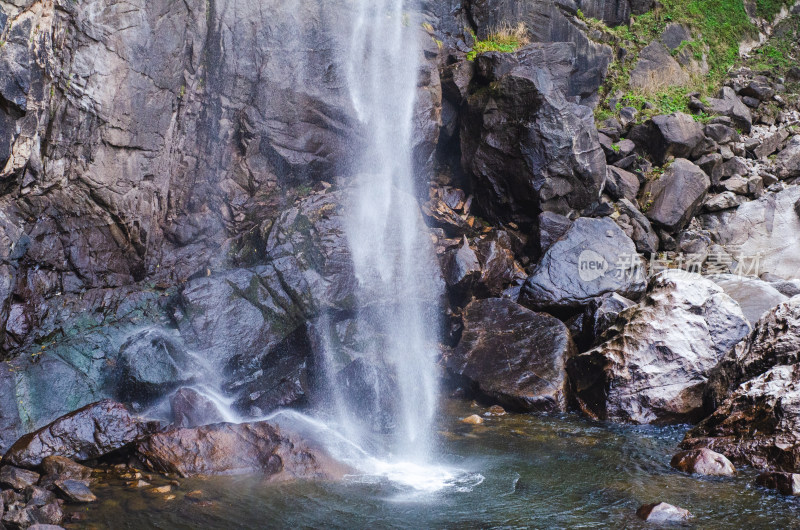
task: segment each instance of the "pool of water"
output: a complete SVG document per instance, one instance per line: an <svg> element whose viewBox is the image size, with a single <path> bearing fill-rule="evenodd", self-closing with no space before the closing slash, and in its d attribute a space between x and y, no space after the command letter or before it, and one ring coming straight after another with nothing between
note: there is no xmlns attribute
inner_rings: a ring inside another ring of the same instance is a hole
<svg viewBox="0 0 800 530"><path fill-rule="evenodd" d="M220 477L208 479L180 479L171 493L174 499L125 486L121 480L105 481L95 488L99 501L83 510L84 520L72 526L78 528L142 528L187 529L363 527L382 528L645 528L635 515L636 508L645 503L664 501L686 508L694 514L692 528L800 528L800 501L752 485L757 471L742 467L735 478L709 478L688 476L671 470L668 463L687 427L621 426L591 422L576 416L548 417L525 414L486 418L483 425L467 425L458 421L469 414L483 414L486 409L463 401L449 401L443 405L439 427L443 466L455 476L445 487L417 489L378 477L352 477L343 482L271 484L255 477ZM153 476L152 485L166 483ZM419 479L425 478L425 471L416 470Z"/></svg>

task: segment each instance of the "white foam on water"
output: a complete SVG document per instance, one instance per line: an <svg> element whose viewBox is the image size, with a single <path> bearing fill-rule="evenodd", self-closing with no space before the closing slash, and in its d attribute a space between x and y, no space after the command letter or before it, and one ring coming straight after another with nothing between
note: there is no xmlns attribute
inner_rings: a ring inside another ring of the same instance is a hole
<svg viewBox="0 0 800 530"><path fill-rule="evenodd" d="M409 499L420 500L419 494L430 494L440 492L468 492L483 482L484 478L481 474L463 469L443 465L388 458L376 458L319 419L293 410L278 410L260 419L300 434L305 439L314 441L330 452L331 456L359 471L345 477L345 481L356 484L383 484L387 483L400 489L403 493L410 494Z"/></svg>

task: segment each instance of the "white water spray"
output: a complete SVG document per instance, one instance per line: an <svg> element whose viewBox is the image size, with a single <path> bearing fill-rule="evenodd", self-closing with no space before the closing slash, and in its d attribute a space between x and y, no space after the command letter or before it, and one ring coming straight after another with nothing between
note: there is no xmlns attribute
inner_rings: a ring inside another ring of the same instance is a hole
<svg viewBox="0 0 800 530"><path fill-rule="evenodd" d="M347 212L346 233L359 286L355 320L361 334L371 333L371 351L365 353L360 384L355 388L335 379L337 353L329 346L325 362L338 422L349 437L364 447L375 448L374 433L362 416L365 410L380 408L378 414L391 417L390 436L381 440L383 454L423 463L432 449L431 434L437 399L436 349L438 328L435 308L442 288L435 272L437 267L429 239L414 199L414 171L412 161L412 137L420 53L418 45L419 23L413 20L415 8L409 0L355 0L355 17L346 67L348 89L366 138L363 152L353 154L355 165L360 171Z"/></svg>

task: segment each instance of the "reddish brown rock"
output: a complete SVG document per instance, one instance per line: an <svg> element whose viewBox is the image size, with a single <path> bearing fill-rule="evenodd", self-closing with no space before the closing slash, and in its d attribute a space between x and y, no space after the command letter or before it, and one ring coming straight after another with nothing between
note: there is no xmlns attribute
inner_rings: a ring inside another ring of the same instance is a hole
<svg viewBox="0 0 800 530"><path fill-rule="evenodd" d="M703 448L703 449L683 451L673 456L670 465L677 470L689 473L702 475L725 476L730 476L735 474L736 470L732 463L722 454Z"/></svg>
<svg viewBox="0 0 800 530"><path fill-rule="evenodd" d="M8 463L21 467L33 468L42 464L43 459L49 456L60 456L77 460L85 460L99 457L126 446L156 429L156 424L142 422L131 415L123 404L109 400L105 400L86 406L62 417L42 428L19 439L8 451L3 459L3 463Z"/></svg>
<svg viewBox="0 0 800 530"><path fill-rule="evenodd" d="M778 490L781 494L788 495L800 496L800 474L795 473L777 472L766 472L759 475L756 480L756 485Z"/></svg>
<svg viewBox="0 0 800 530"><path fill-rule="evenodd" d="M660 524L669 523L680 523L688 521L693 516L690 512L686 510L664 502L642 505L636 512L638 517L650 523Z"/></svg>
<svg viewBox="0 0 800 530"><path fill-rule="evenodd" d="M266 422L237 424L222 423L195 428L178 428L155 434L139 443L136 452L141 462L148 468L154 471L179 474L184 477L196 475L221 475L262 474L274 481L297 479L320 479L327 480L339 478L347 471L346 467L336 462L320 449L311 446L292 433L286 432Z"/></svg>

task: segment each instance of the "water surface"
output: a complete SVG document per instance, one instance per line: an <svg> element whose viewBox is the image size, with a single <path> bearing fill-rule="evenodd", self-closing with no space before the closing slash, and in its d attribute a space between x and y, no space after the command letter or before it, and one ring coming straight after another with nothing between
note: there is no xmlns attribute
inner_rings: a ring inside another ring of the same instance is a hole
<svg viewBox="0 0 800 530"><path fill-rule="evenodd" d="M182 480L171 501L123 486L121 482L97 489L99 502L86 510L87 519L78 527L191 529L274 528L562 528L645 528L634 513L641 504L662 501L682 506L695 514L692 528L800 528L800 501L752 485L757 471L743 467L736 478L704 478L685 475L671 470L668 463L687 427L636 427L594 423L576 416L551 417L517 415L489 418L479 427L460 423L458 419L487 409L459 401L447 401L442 408L439 429L444 461L450 470L463 470L462 480L437 492L420 491L385 480L359 478L340 483L299 483L275 485L253 477L234 477ZM201 489L206 503L182 497L185 492ZM155 476L152 484L161 484Z"/></svg>

